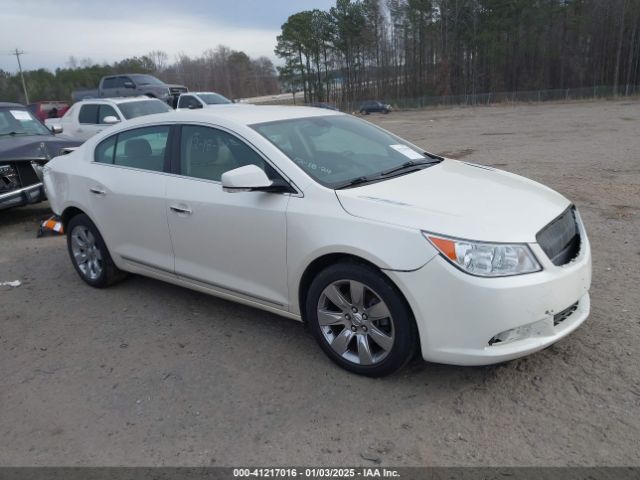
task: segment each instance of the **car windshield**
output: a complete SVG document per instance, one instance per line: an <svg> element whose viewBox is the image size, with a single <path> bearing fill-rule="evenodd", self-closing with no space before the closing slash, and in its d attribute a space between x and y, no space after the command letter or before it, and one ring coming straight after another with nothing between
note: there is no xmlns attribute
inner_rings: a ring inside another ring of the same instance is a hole
<svg viewBox="0 0 640 480"><path fill-rule="evenodd" d="M205 93L203 94L198 94L198 97L205 103L209 105L220 104L231 104L232 102L227 98L219 94L215 93Z"/></svg>
<svg viewBox="0 0 640 480"><path fill-rule="evenodd" d="M20 107L0 109L0 136L11 135L51 135L51 132L27 109Z"/></svg>
<svg viewBox="0 0 640 480"><path fill-rule="evenodd" d="M141 85L164 85L164 83L158 79L150 75L135 75L130 77L138 84Z"/></svg>
<svg viewBox="0 0 640 480"><path fill-rule="evenodd" d="M151 99L147 100L144 100L120 103L118 106L125 118L125 119L129 119L152 114L168 112L173 110L165 103L156 99Z"/></svg>
<svg viewBox="0 0 640 480"><path fill-rule="evenodd" d="M434 160L418 148L366 122L347 115L327 116L300 118L251 125L255 130L266 138L319 183L330 188L340 188L357 179L379 177L389 171L401 168L409 163Z"/></svg>

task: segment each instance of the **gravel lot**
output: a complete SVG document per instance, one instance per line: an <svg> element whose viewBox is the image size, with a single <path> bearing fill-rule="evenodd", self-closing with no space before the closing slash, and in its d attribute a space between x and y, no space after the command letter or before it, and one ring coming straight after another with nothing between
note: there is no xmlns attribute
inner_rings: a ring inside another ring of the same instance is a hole
<svg viewBox="0 0 640 480"><path fill-rule="evenodd" d="M63 237L35 238L38 220L48 216L47 203L0 213L0 281L22 280L21 287L0 286L0 465L397 465L640 465L640 101L627 100L443 109L374 115L367 118L433 151L521 174L551 186L573 200L580 209L590 235L594 257L591 316L579 330L553 347L527 358L497 366L476 368L443 366L416 361L396 376L376 380L358 377L336 368L322 353L301 324L263 312L138 276L105 291L85 287L71 266Z"/></svg>

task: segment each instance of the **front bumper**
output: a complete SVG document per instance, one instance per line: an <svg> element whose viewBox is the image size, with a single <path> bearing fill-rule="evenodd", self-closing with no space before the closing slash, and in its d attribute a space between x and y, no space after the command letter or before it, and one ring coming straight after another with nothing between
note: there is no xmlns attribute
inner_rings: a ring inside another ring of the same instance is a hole
<svg viewBox="0 0 640 480"><path fill-rule="evenodd" d="M418 327L423 358L428 361L460 365L483 365L497 363L520 357L545 348L572 332L586 319L590 310L591 256L588 238L584 234L580 253L572 262L560 267L553 265L536 243L530 246L543 267L542 271L530 274L498 278L485 278L473 276L456 269L441 256L437 256L422 268L411 272L386 271L389 276L405 295L414 313ZM563 321L554 326L554 316L577 303L577 308ZM495 343L495 336L517 328L513 339Z"/></svg>
<svg viewBox="0 0 640 480"><path fill-rule="evenodd" d="M13 190L0 194L0 209L4 209L14 207L36 203L42 201L46 198L42 182L25 187Z"/></svg>

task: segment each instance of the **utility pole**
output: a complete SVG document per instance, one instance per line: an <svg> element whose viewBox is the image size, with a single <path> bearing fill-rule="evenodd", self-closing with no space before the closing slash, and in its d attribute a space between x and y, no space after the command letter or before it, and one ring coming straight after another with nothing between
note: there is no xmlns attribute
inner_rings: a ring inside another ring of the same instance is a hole
<svg viewBox="0 0 640 480"><path fill-rule="evenodd" d="M21 77L22 84L25 97L25 103L27 104L29 103L29 99L26 86L22 69L20 59L20 55L24 54L26 52L19 50L16 48L14 52L10 54L16 56L19 68L19 72Z"/></svg>

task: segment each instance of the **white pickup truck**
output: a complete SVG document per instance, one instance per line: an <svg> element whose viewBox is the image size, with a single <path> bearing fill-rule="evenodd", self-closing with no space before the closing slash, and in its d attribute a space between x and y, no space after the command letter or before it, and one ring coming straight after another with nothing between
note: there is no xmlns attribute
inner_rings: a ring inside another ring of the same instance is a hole
<svg viewBox="0 0 640 480"><path fill-rule="evenodd" d="M106 128L121 121L141 116L172 111L171 107L160 100L142 96L138 97L128 97L108 99L88 99L75 103L65 114L62 118L45 120L45 125L55 133L64 132L67 137L80 140L86 140Z"/></svg>

